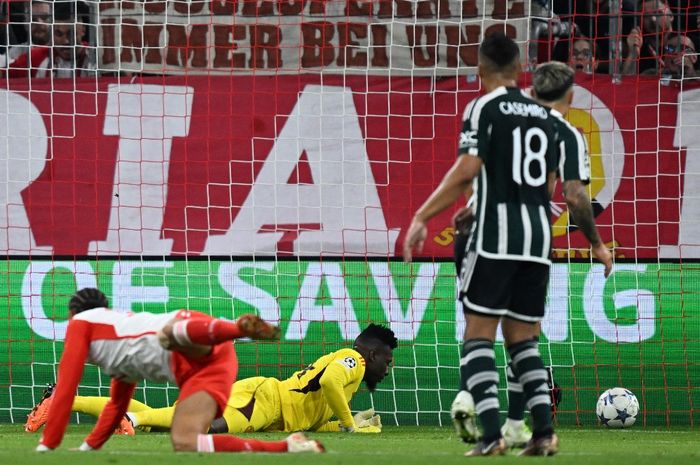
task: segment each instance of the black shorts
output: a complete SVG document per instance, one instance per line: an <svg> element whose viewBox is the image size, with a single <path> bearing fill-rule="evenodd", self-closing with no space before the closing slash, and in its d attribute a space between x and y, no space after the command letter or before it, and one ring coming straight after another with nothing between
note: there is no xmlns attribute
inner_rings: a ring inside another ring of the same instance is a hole
<svg viewBox="0 0 700 465"><path fill-rule="evenodd" d="M470 251L466 257L460 277L460 297L465 312L497 317L507 317L526 322L538 322L543 319L550 271L550 265L529 261L490 259Z"/></svg>

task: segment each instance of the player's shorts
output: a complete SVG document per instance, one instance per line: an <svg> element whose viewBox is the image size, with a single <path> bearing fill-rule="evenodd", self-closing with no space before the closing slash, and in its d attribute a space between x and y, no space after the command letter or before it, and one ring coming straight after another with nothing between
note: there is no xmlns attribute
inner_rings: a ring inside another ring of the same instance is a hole
<svg viewBox="0 0 700 465"><path fill-rule="evenodd" d="M218 407L216 417L221 416L227 405L232 386L236 379L238 367L237 358L233 343L224 343L213 346L211 354L200 358L190 358L178 352L173 352L172 364L173 372L180 391L178 402L182 401L196 392L203 391L211 395L217 403Z"/></svg>
<svg viewBox="0 0 700 465"><path fill-rule="evenodd" d="M232 388L227 406L223 414L229 433L237 433L259 431L282 431L284 427L281 411L281 404L278 387L279 381L273 378L259 377L254 377L237 381Z"/></svg>
<svg viewBox="0 0 700 465"><path fill-rule="evenodd" d="M461 272L460 296L465 312L497 317L508 317L516 320L534 323L543 319L550 271L550 265L529 261L490 259L479 255L470 250L464 262L464 268Z"/></svg>

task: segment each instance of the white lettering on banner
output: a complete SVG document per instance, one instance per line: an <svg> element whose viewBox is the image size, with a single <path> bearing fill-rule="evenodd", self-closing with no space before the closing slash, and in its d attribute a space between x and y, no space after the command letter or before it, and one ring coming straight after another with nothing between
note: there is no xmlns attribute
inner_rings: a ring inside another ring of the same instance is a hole
<svg viewBox="0 0 700 465"><path fill-rule="evenodd" d="M631 306L637 309L636 324L617 324L609 319L605 312L604 296L606 282L614 282L614 275L605 280L602 265L594 265L589 272L584 286L583 301L584 314L591 330L598 337L606 341L636 343L652 338L655 332L656 324L656 304L653 292L645 289L630 289L616 292L613 296L615 310ZM614 267L614 273L631 272L642 273L646 271L646 265L624 264L619 264Z"/></svg>
<svg viewBox="0 0 700 465"><path fill-rule="evenodd" d="M570 274L569 265L565 264L553 264L551 267L548 294L545 310L545 317L542 321L541 326L541 330L549 342L561 342L566 341L569 335L569 290Z"/></svg>
<svg viewBox="0 0 700 465"><path fill-rule="evenodd" d="M219 266L218 273L218 278L219 284L231 297L242 301L258 310L260 317L269 322L278 325L281 318L280 308L276 298L271 294L256 286L248 283L240 277L241 270L246 269L260 270L266 272L265 277L269 276L273 271L276 265L274 261L260 261L258 262L232 262L223 263ZM232 307L232 313L228 318L234 318Z"/></svg>
<svg viewBox="0 0 700 465"><path fill-rule="evenodd" d="M68 321L56 321L54 317L47 316L43 305L43 285L46 277L65 269L73 274L77 289L88 287L97 288L95 273L90 263L68 261L64 262L32 261L25 272L22 282L21 300L23 314L30 328L38 335L45 338L55 340L64 340ZM67 308L54 309L62 319L67 320L69 316Z"/></svg>
<svg viewBox="0 0 700 465"><path fill-rule="evenodd" d="M302 340L306 338L311 322L337 325L344 340L354 340L360 332L354 306L347 288L341 264L330 262L310 262L303 274L298 296L285 335L285 340ZM602 341L637 343L654 337L656 326L656 302L652 290L635 288L619 290L612 295L614 310L633 306L637 312L635 320L625 324L617 324L606 315L604 301L606 284L613 282L605 279L600 265L594 265L586 274L582 297L577 297L582 303L585 318L593 334ZM453 266L449 264L421 263L415 282L412 286L408 311L404 314L398 297L397 282L386 263L370 263L373 282L390 325L400 340L417 340L424 319L428 300L434 293L440 266ZM29 263L22 279L21 302L24 318L33 332L41 337L58 341L64 339L67 321L55 321L56 317L47 315L42 299L47 280L62 272L73 274L77 288L97 287L96 273L89 263L36 261ZM134 304L147 303L166 304L170 301L169 287L165 286L143 286L131 284L136 280L148 275L148 269L160 270L172 268L175 264L166 262L135 261L131 262L115 262L111 271L113 308L118 311L131 311ZM273 295L241 277L243 269L259 270L264 277L275 276L275 262L223 262L218 269L218 282L229 295L256 308L263 318L278 325L281 320L280 306ZM569 302L573 301L569 288L570 272L567 264L558 264L553 267L545 319L542 323L542 332L549 343L564 342L570 339L569 330L570 318ZM455 323L448 317L428 324L454 324L456 341L462 341L465 325L461 306L455 298ZM646 265L620 264L615 267L615 273L645 273ZM56 309L59 318L68 316L66 309ZM499 326L497 340L504 340ZM233 312L223 318L233 318Z"/></svg>
<svg viewBox="0 0 700 465"><path fill-rule="evenodd" d="M404 314L394 278L389 268L389 264L385 262L371 262L368 263L375 286L380 298L380 302L389 325L399 340L414 340L417 336L427 307L434 289L436 280L439 273L440 263L416 263L412 265L416 278L411 288L410 299L406 303L408 308Z"/></svg>
<svg viewBox="0 0 700 465"><path fill-rule="evenodd" d="M665 258L700 258L700 132L698 128L700 124L700 90L678 93L678 110L676 126L674 137L674 146L679 148L686 147L685 167L680 169L683 176L682 184L683 188L679 230L677 243L672 245L661 245L659 249L659 256ZM679 152L678 157L682 157Z"/></svg>
<svg viewBox="0 0 700 465"><path fill-rule="evenodd" d="M133 285L134 276L146 276L148 269L165 269L172 268L175 263L164 261L122 262L116 261L113 266L112 272L113 278L112 294L113 298L112 308L119 311L131 311L133 303L159 303L166 304L169 300L169 289L166 285L160 286L149 286ZM133 271L138 269L141 270L137 275Z"/></svg>
<svg viewBox="0 0 700 465"><path fill-rule="evenodd" d="M0 253L9 254L51 254L53 247L38 247L30 227L21 192L33 182L42 172L46 163L48 144L47 130L40 112L34 104L21 95L0 89L0 186Z"/></svg>
<svg viewBox="0 0 700 465"><path fill-rule="evenodd" d="M241 254L262 254L273 255L278 252L278 243L288 229L298 227L298 236L294 242L293 253L297 255L329 254L351 256L393 256L399 229L388 229L374 179L351 90L344 87L308 85L304 89L265 161L241 209L224 235L209 236L203 255ZM314 183L304 185L287 183L303 153L306 153Z"/></svg>
<svg viewBox="0 0 700 465"><path fill-rule="evenodd" d="M336 322L340 329L341 334L345 340L353 340L359 335L360 331L353 304L345 284L344 276L340 263L324 262L310 262L305 272L299 293L285 336L286 340L304 340L311 321L327 323ZM327 285L328 295L324 295L322 288L324 279ZM317 306L317 299L330 300L330 304L322 302Z"/></svg>
<svg viewBox="0 0 700 465"><path fill-rule="evenodd" d="M92 241L89 246L89 254L170 254L173 240L160 238L167 192L169 164L173 137L186 137L189 131L194 89L190 87L135 84L131 85L109 84L103 134L119 136L119 143L112 201L107 239L103 241Z"/></svg>

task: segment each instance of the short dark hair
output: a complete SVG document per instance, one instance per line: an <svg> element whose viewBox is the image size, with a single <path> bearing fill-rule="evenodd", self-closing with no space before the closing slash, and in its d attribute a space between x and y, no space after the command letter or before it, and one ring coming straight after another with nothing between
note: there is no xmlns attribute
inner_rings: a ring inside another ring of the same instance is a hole
<svg viewBox="0 0 700 465"><path fill-rule="evenodd" d="M533 89L537 98L546 102L556 102L566 95L569 89L573 86L574 80L574 71L567 65L558 61L551 61L540 65L535 70L532 77L533 81Z"/></svg>
<svg viewBox="0 0 700 465"><path fill-rule="evenodd" d="M88 310L95 308L109 308L109 303L107 297L103 292L95 288L84 288L74 293L69 302L69 310L76 314Z"/></svg>
<svg viewBox="0 0 700 465"><path fill-rule="evenodd" d="M393 331L386 326L370 323L358 336L356 341L363 342L371 340L379 341L383 344L388 346L392 349L396 349L398 345L398 341Z"/></svg>
<svg viewBox="0 0 700 465"><path fill-rule="evenodd" d="M479 50L479 59L480 63L486 66L491 72L513 71L516 64L518 63L520 51L518 45L504 34L500 32L495 32L486 37L481 44Z"/></svg>

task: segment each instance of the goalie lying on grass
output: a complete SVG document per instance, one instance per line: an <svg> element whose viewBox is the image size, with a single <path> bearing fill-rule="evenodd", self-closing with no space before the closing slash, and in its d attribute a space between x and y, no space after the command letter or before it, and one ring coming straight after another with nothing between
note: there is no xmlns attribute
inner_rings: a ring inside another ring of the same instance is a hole
<svg viewBox="0 0 700 465"><path fill-rule="evenodd" d="M393 351L397 346L397 340L392 331L380 325L370 324L357 338L352 349L346 348L326 355L284 380L274 378L256 377L239 380L234 383L223 416L212 421L210 433L234 433L260 431L341 431L371 433L381 432L381 419L371 410L360 412L353 417L349 405L352 396L359 388L360 382L364 381L371 392L387 374L393 359ZM123 420L116 434L133 434L133 425L147 430L151 428L170 429L175 408L169 407L155 409L132 399L129 405L127 415L131 423ZM52 397L50 391L29 415L24 429L29 432L37 431L47 420ZM98 416L110 398L76 396L72 411ZM329 421L334 416L339 420Z"/></svg>

